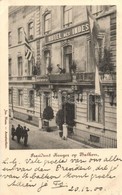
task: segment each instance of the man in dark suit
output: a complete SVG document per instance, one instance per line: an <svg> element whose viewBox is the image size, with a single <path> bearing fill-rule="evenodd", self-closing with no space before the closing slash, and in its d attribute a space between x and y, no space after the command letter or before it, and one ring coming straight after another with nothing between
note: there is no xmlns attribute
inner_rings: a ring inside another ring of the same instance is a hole
<svg viewBox="0 0 122 195"><path fill-rule="evenodd" d="M16 131L14 126L13 124L11 130L12 140L14 140L14 136L16 135Z"/></svg>
<svg viewBox="0 0 122 195"><path fill-rule="evenodd" d="M20 124L18 124L18 127L16 129L17 141L19 144L20 142L20 141L22 134L22 130Z"/></svg>

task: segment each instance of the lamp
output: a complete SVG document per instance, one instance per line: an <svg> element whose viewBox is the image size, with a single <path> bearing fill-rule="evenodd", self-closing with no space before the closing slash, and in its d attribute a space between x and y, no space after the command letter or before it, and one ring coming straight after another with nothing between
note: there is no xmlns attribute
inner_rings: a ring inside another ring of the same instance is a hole
<svg viewBox="0 0 122 195"><path fill-rule="evenodd" d="M49 89L53 90L51 89L53 89L53 85L50 84L49 87Z"/></svg>
<svg viewBox="0 0 122 195"><path fill-rule="evenodd" d="M71 88L73 91L77 91L78 90L78 86L76 85L72 85Z"/></svg>
<svg viewBox="0 0 122 195"><path fill-rule="evenodd" d="M76 99L79 103L79 101L82 102L83 100L83 94L79 93L75 94L77 95L77 99Z"/></svg>
<svg viewBox="0 0 122 195"><path fill-rule="evenodd" d="M34 91L36 88L36 84L32 84Z"/></svg>
<svg viewBox="0 0 122 195"><path fill-rule="evenodd" d="M58 98L57 92L55 91L53 91L53 98L56 99Z"/></svg>

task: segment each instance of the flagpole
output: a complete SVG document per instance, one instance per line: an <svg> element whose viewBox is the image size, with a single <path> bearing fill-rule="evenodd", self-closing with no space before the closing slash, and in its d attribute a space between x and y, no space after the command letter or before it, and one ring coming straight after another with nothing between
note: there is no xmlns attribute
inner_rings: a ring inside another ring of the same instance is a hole
<svg viewBox="0 0 122 195"><path fill-rule="evenodd" d="M89 10L88 6L86 6L87 16L87 17L89 24L90 35L91 41L91 45L92 55L94 63L95 73L95 94L97 95L101 95L100 84L99 74L98 63L98 59L96 59L95 43L96 41L98 47L98 43L97 36L99 32L99 25L97 23L95 18Z"/></svg>

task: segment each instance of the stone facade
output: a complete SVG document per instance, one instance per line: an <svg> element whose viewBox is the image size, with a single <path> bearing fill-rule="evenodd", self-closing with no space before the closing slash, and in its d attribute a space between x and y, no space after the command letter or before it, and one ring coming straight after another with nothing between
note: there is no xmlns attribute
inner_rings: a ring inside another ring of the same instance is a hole
<svg viewBox="0 0 122 195"><path fill-rule="evenodd" d="M96 103L98 97L95 96L95 75L94 56L91 48L90 29L87 15L86 6L72 6L67 7L63 6L22 6L18 7L11 7L9 13L9 30L12 34L12 45L9 46L9 59L12 59L12 74L9 78L9 87L13 96L10 108L14 110L14 116L23 120L29 120L36 125L38 120L42 115L44 108L48 105L52 106L55 117L58 109L66 109L66 114L72 114L75 126L69 124L69 129L74 130L74 138L88 142L100 147L116 147L116 77L116 6L102 6L100 12L93 13L100 27L100 31L98 35L100 56L103 56L106 49L110 58L110 62L112 67L112 71L107 72L99 72L102 84L103 92L104 96L101 101ZM36 76L32 75L28 75L28 61L25 57L25 45L23 40L21 44L17 43L18 38L17 29L22 26L28 37L28 24L33 21L33 39L28 42L34 53L34 65L39 67L39 72ZM18 77L18 56L23 56L23 72L22 76ZM23 101L22 105L18 105L18 89L23 90ZM29 91L33 89L34 106L30 108L30 102ZM60 74L60 69L65 69L66 73ZM69 20L66 19L65 11L69 14ZM90 6L90 11L95 10L95 6ZM75 70L71 69L73 64L76 65ZM51 126L56 126L54 119ZM52 70L48 71L51 65ZM97 11L100 6L96 6ZM90 103L91 99L93 104ZM67 107L65 107L67 102Z"/></svg>

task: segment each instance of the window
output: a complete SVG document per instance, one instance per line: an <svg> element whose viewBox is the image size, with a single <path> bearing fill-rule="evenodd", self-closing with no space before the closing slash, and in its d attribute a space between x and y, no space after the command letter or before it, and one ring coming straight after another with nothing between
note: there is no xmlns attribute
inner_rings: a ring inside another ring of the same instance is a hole
<svg viewBox="0 0 122 195"><path fill-rule="evenodd" d="M69 46L64 47L64 51L63 55L64 59L64 67L62 68L65 68L66 72L69 73L71 69L70 66L71 68L72 62L72 46L69 45Z"/></svg>
<svg viewBox="0 0 122 195"><path fill-rule="evenodd" d="M101 96L91 95L89 95L89 121L94 122L103 123L103 105L102 101Z"/></svg>
<svg viewBox="0 0 122 195"><path fill-rule="evenodd" d="M30 107L34 107L34 92L35 91L31 90L29 92L29 105Z"/></svg>
<svg viewBox="0 0 122 195"><path fill-rule="evenodd" d="M23 74L23 70L22 57L20 57L22 56L18 57L18 76L22 76Z"/></svg>
<svg viewBox="0 0 122 195"><path fill-rule="evenodd" d="M51 13L49 13L45 15L44 18L44 33L47 34L51 31Z"/></svg>
<svg viewBox="0 0 122 195"><path fill-rule="evenodd" d="M47 92L45 92L44 95L44 108L45 108L50 105L50 94Z"/></svg>
<svg viewBox="0 0 122 195"><path fill-rule="evenodd" d="M101 5L97 6L91 6L92 15L93 14L97 15L95 16L100 15L98 14L102 12L104 7Z"/></svg>
<svg viewBox="0 0 122 195"><path fill-rule="evenodd" d="M18 43L21 43L22 41L22 35L23 31L22 33L22 27L21 27L19 28L18 29Z"/></svg>
<svg viewBox="0 0 122 195"><path fill-rule="evenodd" d="M10 31L8 34L8 43L10 47L12 44L12 33Z"/></svg>
<svg viewBox="0 0 122 195"><path fill-rule="evenodd" d="M23 90L19 89L18 92L18 104L19 106L23 106Z"/></svg>
<svg viewBox="0 0 122 195"><path fill-rule="evenodd" d="M9 104L12 104L12 91L13 90L9 89Z"/></svg>
<svg viewBox="0 0 122 195"><path fill-rule="evenodd" d="M28 76L31 76L32 74L32 61L28 61Z"/></svg>
<svg viewBox="0 0 122 195"><path fill-rule="evenodd" d="M50 51L45 51L44 54L45 60L46 74L48 73L48 68L51 64L51 62Z"/></svg>
<svg viewBox="0 0 122 195"><path fill-rule="evenodd" d="M28 39L31 40L34 38L34 26L33 22L30 22L28 25Z"/></svg>
<svg viewBox="0 0 122 195"><path fill-rule="evenodd" d="M9 58L9 76L12 76L12 60L13 59Z"/></svg>
<svg viewBox="0 0 122 195"><path fill-rule="evenodd" d="M64 6L63 11L63 26L66 27L70 26L72 23L72 6Z"/></svg>

